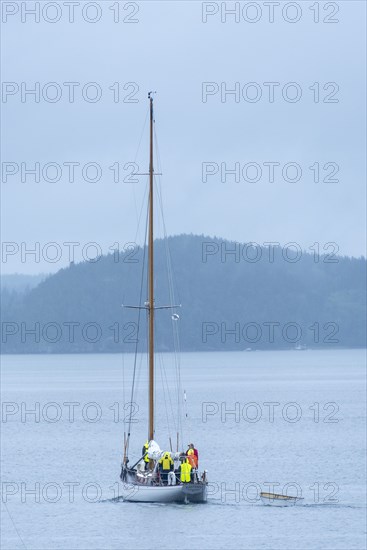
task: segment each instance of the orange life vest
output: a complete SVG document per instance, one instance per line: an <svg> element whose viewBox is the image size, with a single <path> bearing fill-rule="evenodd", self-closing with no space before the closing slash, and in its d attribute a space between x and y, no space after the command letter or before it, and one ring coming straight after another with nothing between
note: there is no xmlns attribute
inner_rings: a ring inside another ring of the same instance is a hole
<svg viewBox="0 0 367 550"><path fill-rule="evenodd" d="M190 464L192 468L196 469L198 465L197 457L194 453L194 451L193 449L189 449L187 453L187 457Z"/></svg>

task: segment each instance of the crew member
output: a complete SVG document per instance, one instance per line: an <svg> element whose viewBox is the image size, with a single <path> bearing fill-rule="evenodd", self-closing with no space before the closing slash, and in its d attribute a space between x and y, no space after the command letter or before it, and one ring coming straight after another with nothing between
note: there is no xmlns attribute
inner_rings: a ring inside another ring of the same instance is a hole
<svg viewBox="0 0 367 550"><path fill-rule="evenodd" d="M161 472L161 476L163 484L167 484L168 482L168 473L173 470L174 466L174 462L169 452L166 452L160 460L159 463L159 467Z"/></svg>
<svg viewBox="0 0 367 550"><path fill-rule="evenodd" d="M192 448L189 448L186 455L187 456L187 460L193 469L196 469L196 457Z"/></svg>
<svg viewBox="0 0 367 550"><path fill-rule="evenodd" d="M189 483L191 480L191 472L192 468L187 458L183 458L180 467L180 479L181 483Z"/></svg>
<svg viewBox="0 0 367 550"><path fill-rule="evenodd" d="M148 440L147 440L142 449L142 453L144 461L145 470L147 470L149 468L149 464L150 460L147 453L149 447L149 443Z"/></svg>
<svg viewBox="0 0 367 550"><path fill-rule="evenodd" d="M198 451L195 447L193 443L190 443L189 445L189 449L190 447L194 452L194 454L196 458L196 468L198 468L198 462L199 458Z"/></svg>
<svg viewBox="0 0 367 550"><path fill-rule="evenodd" d="M198 477L197 468L198 464L197 461L197 457L194 453L194 449L192 445L191 443L187 452L187 457L188 461L192 468L191 476L193 481L196 482L198 481Z"/></svg>

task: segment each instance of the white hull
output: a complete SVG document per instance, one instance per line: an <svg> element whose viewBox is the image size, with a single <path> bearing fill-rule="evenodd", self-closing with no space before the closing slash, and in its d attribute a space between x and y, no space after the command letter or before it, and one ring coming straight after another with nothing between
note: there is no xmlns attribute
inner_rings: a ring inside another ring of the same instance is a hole
<svg viewBox="0 0 367 550"><path fill-rule="evenodd" d="M205 503L207 500L207 484L203 483L188 483L170 486L146 485L135 483L130 483L122 481L121 495L124 501L135 502L180 503Z"/></svg>
<svg viewBox="0 0 367 550"><path fill-rule="evenodd" d="M123 465L120 477L122 484L121 495L124 501L135 502L180 503L205 503L207 500L207 481L200 481L184 483L178 483L175 485L162 485L154 472L149 472L126 469Z"/></svg>
<svg viewBox="0 0 367 550"><path fill-rule="evenodd" d="M296 497L282 495L269 493L260 493L260 497L263 504L268 505L279 507L294 506L298 501L303 499Z"/></svg>

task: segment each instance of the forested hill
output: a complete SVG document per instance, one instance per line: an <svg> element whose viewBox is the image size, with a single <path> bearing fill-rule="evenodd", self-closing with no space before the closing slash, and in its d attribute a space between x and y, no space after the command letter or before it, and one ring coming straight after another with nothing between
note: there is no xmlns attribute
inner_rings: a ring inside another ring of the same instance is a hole
<svg viewBox="0 0 367 550"><path fill-rule="evenodd" d="M246 245L202 236L183 235L168 238L174 274L175 302L183 306L174 310L164 309L156 311L157 349L172 350L172 325L179 328L181 348L185 350L228 350L293 348L297 346L318 347L362 347L366 345L365 289L366 259L333 256L331 247L324 256L302 251L293 245L286 249ZM138 310L122 308L121 304L139 304L140 284L143 279L142 304L146 299L146 277L141 277L144 249L138 249L103 256L96 262L84 262L62 269L25 293L2 288L2 353L53 352L57 353L134 351ZM156 306L169 304L168 271L165 252L167 243L158 239L156 243ZM139 333L140 346L145 344L145 311L141 311L142 327ZM172 314L179 314L179 319L172 320Z"/></svg>

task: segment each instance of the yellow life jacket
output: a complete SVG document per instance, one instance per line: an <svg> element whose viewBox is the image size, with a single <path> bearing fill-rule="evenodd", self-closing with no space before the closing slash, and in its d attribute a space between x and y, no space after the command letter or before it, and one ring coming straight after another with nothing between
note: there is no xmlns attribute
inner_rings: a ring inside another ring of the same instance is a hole
<svg viewBox="0 0 367 550"><path fill-rule="evenodd" d="M192 468L190 464L186 461L182 463L180 467L180 481L183 482L190 482L191 480L191 470Z"/></svg>
<svg viewBox="0 0 367 550"><path fill-rule="evenodd" d="M145 450L144 459L145 462L150 462L150 460L147 453L149 447L149 443L147 440L146 443L144 445Z"/></svg>
<svg viewBox="0 0 367 550"><path fill-rule="evenodd" d="M174 462L173 461L169 452L167 452L160 460L160 464L162 464L162 469L165 470L170 470Z"/></svg>

